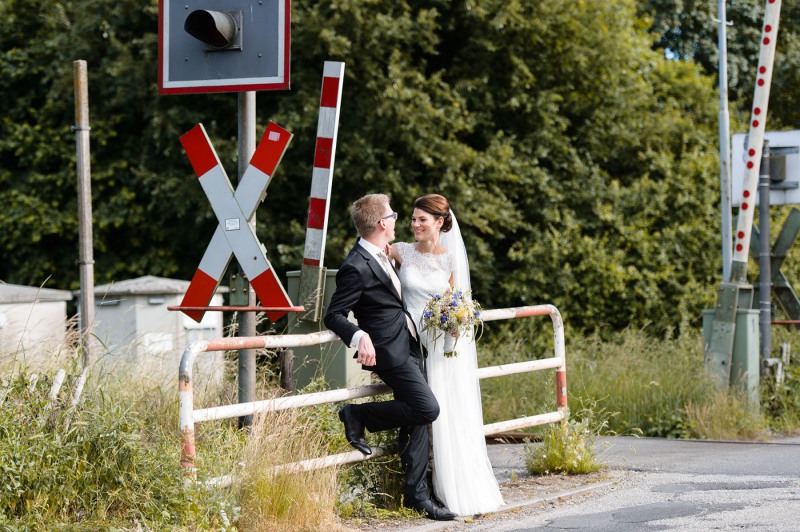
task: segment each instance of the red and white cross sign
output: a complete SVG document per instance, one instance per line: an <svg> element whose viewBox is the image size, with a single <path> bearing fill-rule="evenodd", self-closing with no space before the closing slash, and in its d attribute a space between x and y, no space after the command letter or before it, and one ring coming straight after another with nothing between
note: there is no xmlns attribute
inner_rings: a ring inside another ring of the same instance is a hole
<svg viewBox="0 0 800 532"><path fill-rule="evenodd" d="M291 140L292 134L270 122L236 190L234 190L202 125L197 125L179 139L182 144L219 223L181 304L186 307L200 307L209 305L233 254L238 261L262 305L270 307L292 307L289 298L266 257L265 251L248 222L263 198L272 176ZM197 322L201 321L204 312L198 310L182 311ZM270 320L274 322L286 313L280 311L266 312Z"/></svg>

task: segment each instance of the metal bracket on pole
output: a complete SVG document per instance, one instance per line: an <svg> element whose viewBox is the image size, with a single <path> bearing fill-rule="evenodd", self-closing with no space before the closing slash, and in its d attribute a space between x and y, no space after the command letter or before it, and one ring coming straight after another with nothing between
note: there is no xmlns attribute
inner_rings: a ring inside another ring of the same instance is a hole
<svg viewBox="0 0 800 532"><path fill-rule="evenodd" d="M314 266L303 264L301 267L301 272L298 296L299 305L300 303L307 311L298 314L298 319L314 322L319 322L322 317L322 311L324 299L325 285L327 268L318 266Z"/></svg>
<svg viewBox="0 0 800 532"><path fill-rule="evenodd" d="M231 274L230 281L229 304L231 306L237 306L246 307L250 305L250 287L246 275L238 273Z"/></svg>
<svg viewBox="0 0 800 532"><path fill-rule="evenodd" d="M718 294L718 301L714 317L711 337L709 343L706 347L704 357L704 363L708 371L717 377L719 386L729 386L736 325L736 313L738 308L751 308L753 291L751 285L736 283L721 283Z"/></svg>

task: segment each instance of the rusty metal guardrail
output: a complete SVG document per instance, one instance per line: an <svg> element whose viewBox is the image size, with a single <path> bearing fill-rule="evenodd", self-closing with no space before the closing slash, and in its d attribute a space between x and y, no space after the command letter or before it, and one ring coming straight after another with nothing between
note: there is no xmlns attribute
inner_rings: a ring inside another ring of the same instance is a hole
<svg viewBox="0 0 800 532"><path fill-rule="evenodd" d="M331 330L300 335L284 335L226 338L196 341L185 350L181 359L179 373L180 428L182 437L181 465L185 477L196 478L196 466L195 423L252 415L258 412L275 411L349 400L387 393L391 393L391 389L383 383L278 398L274 399L212 407L195 410L193 390L193 365L198 354L211 351L270 348L284 348L316 345L339 340ZM480 314L484 322L537 316L550 316L554 330L554 356L549 358L480 368L476 371L479 379L550 369L556 369L556 411L484 425L484 434L488 435L561 421L567 418L566 362L563 323L560 313L554 305L531 306L485 310ZM284 465L279 467L303 470L308 470L366 460L385 454L386 449L376 448L371 456L366 456L355 450L348 452ZM230 479L220 479L216 484L228 484Z"/></svg>

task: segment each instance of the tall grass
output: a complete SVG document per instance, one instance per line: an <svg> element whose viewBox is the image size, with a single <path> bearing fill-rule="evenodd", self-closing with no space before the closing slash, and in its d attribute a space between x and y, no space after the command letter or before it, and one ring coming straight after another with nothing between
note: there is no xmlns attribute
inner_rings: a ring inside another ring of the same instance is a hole
<svg viewBox="0 0 800 532"><path fill-rule="evenodd" d="M327 455L328 440L313 420L298 410L290 410L256 415L243 456L243 470L238 476L234 489L241 510L237 525L243 531L332 530L338 527L335 511L339 490L337 479L338 468L334 467L309 471L279 470L276 466Z"/></svg>
<svg viewBox="0 0 800 532"><path fill-rule="evenodd" d="M653 337L647 330L630 329L616 333L583 335L574 331L566 333L568 397L571 414L580 418L580 412L599 407L616 414L608 419L607 430L618 435L637 430L646 436L679 438L752 439L762 437L769 424L762 410L749 408L740 392L717 387L703 368L702 338L699 332L684 332L676 336ZM541 372L483 380L481 384L486 423L555 410L555 389L553 371ZM507 328L502 336L494 336L492 342L479 346L480 366L552 356L552 344L540 329L522 325Z"/></svg>
<svg viewBox="0 0 800 532"><path fill-rule="evenodd" d="M227 497L200 484L184 489L180 482L180 467L176 460L179 441L174 429L167 433L145 422L146 416L135 408L136 401L121 400L118 394L107 394L101 389L87 389L80 404L74 406L66 399L50 400L51 380L42 376L33 383L29 373L20 372L6 379L0 390L0 487L0 527L44 529L76 524L85 529L102 529L126 524L154 528L224 528L221 512L230 505ZM61 397L69 397L69 387L76 380L71 378ZM227 437L219 450L224 450L231 441Z"/></svg>
<svg viewBox="0 0 800 532"><path fill-rule="evenodd" d="M577 421L572 419L549 425L544 432L542 446L526 446L524 450L526 467L530 474L546 475L554 473L583 474L599 471L604 466L599 462L595 449L595 444L597 432L588 419Z"/></svg>

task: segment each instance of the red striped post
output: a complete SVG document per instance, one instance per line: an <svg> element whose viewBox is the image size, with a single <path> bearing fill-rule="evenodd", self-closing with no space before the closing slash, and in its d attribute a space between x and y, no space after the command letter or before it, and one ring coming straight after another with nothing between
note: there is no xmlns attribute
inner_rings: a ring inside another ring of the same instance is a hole
<svg viewBox="0 0 800 532"><path fill-rule="evenodd" d="M298 299L307 311L299 317L309 321L317 321L321 318L324 255L334 163L341 103L344 67L344 62L325 62L323 72L316 143L307 224L307 228Z"/></svg>
<svg viewBox="0 0 800 532"><path fill-rule="evenodd" d="M567 391L566 371L565 369L561 370L556 370L557 404L558 409L566 412L567 406L568 405L567 398Z"/></svg>

